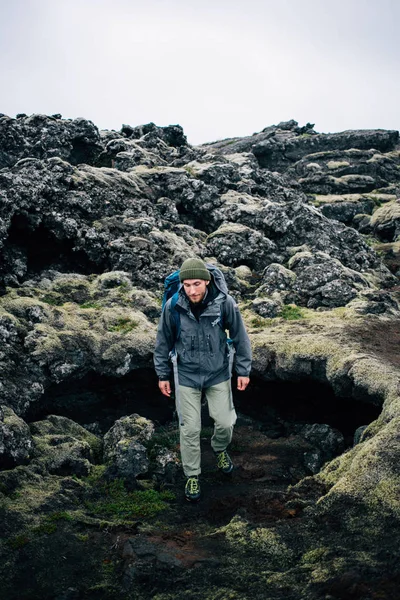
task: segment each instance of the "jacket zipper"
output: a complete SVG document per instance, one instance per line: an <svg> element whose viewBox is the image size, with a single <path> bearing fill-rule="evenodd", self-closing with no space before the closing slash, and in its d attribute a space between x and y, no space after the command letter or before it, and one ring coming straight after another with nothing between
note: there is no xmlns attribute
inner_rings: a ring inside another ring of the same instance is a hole
<svg viewBox="0 0 400 600"><path fill-rule="evenodd" d="M210 334L207 334L207 340L209 348L210 354L212 356L214 355L212 346L211 341Z"/></svg>
<svg viewBox="0 0 400 600"><path fill-rule="evenodd" d="M191 336L191 357L194 357L195 347L195 336Z"/></svg>

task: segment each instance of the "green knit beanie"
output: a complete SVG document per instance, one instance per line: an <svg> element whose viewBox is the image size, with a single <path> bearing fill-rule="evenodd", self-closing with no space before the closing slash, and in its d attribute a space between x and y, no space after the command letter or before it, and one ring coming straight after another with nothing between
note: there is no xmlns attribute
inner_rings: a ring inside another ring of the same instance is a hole
<svg viewBox="0 0 400 600"><path fill-rule="evenodd" d="M207 269L205 264L201 259L193 258L189 258L183 262L180 271L179 277L181 282L188 279L199 279L209 281L211 280L210 272Z"/></svg>

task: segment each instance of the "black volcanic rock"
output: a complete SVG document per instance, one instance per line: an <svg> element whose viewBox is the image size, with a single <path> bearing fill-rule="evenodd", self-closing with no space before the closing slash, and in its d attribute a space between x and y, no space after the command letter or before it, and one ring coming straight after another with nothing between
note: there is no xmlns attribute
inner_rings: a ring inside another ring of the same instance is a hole
<svg viewBox="0 0 400 600"><path fill-rule="evenodd" d="M400 230L397 132L369 131L317 134L310 123L301 128L296 121L282 122L255 135L192 148L179 126L123 125L121 131L100 131L89 121L20 114L16 119L0 116L0 566L3 593L11 600L27 597L69 598L162 596L165 600L202 596L256 598L384 597L398 588L399 540L398 458L400 339L398 287ZM216 481L212 451L204 462L204 503L184 507L178 455L179 430L172 420L174 403L160 395L152 361L164 277L190 256L199 256L221 267L250 334L254 358L249 391L234 395L242 424L232 447L236 468L230 481ZM358 443L351 447L355 429Z"/></svg>
<svg viewBox="0 0 400 600"><path fill-rule="evenodd" d="M284 123L283 129L279 125L266 128L261 132L250 137L230 139L203 145L209 152L227 155L239 152L252 152L262 168L283 172L307 155L324 152L341 152L352 149L365 150L375 149L379 152L388 152L394 149L399 140L399 132L382 130L352 130L330 134L319 134L308 128L306 133L300 133L296 126L289 127Z"/></svg>
<svg viewBox="0 0 400 600"><path fill-rule="evenodd" d="M29 157L41 159L55 157L59 157L75 165L81 163L94 164L98 155L103 150L98 129L92 122L82 118L71 120L62 120L60 115L55 115L51 117L44 115L36 114L30 116L22 115L18 118L14 119L4 116L0 118L0 167L10 167L20 160Z"/></svg>

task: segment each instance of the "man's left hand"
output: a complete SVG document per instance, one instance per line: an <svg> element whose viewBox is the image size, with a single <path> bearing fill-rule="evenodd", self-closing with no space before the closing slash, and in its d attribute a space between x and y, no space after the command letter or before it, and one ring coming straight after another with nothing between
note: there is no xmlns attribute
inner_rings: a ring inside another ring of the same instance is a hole
<svg viewBox="0 0 400 600"><path fill-rule="evenodd" d="M240 391L244 391L247 387L249 383L250 379L249 377L238 377L237 380L237 389Z"/></svg>

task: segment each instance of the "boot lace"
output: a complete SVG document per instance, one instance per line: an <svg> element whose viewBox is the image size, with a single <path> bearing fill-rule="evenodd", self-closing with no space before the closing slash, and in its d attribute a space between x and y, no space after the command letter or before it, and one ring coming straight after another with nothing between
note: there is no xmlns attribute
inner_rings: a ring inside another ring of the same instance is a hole
<svg viewBox="0 0 400 600"><path fill-rule="evenodd" d="M218 456L218 468L222 469L231 467L230 466L230 460L227 452L226 451L222 451Z"/></svg>
<svg viewBox="0 0 400 600"><path fill-rule="evenodd" d="M196 477L189 477L186 484L186 487L190 495L191 494L197 494L199 491L199 485L198 478Z"/></svg>

